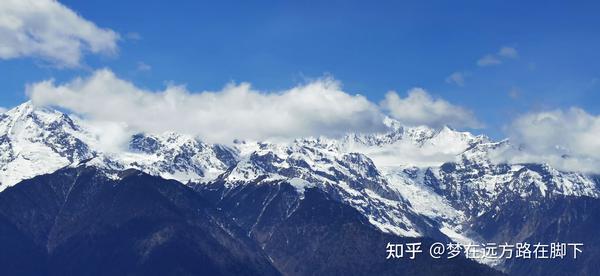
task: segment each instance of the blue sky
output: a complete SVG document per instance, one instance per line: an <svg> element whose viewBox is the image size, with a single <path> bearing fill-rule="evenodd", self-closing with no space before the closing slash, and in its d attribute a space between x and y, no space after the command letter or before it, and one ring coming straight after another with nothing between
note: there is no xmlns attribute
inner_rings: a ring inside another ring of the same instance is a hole
<svg viewBox="0 0 600 276"><path fill-rule="evenodd" d="M431 94L471 110L487 127L478 131L497 137L503 137L502 127L519 115L528 112L578 106L592 114L600 113L600 20L600 4L592 2L571 2L477 1L458 2L452 1L397 1L370 3L363 1L298 1L294 2L256 1L179 1L175 4L162 1L78 1L59 1L99 27L112 29L121 36L116 55L86 55L81 62L84 66L73 68L59 68L34 58L0 59L0 106L11 107L25 100L24 88L26 84L53 78L60 82L89 75L97 68L108 68L121 78L133 82L136 86L153 90L163 89L167 83L185 84L190 91L217 90L229 82L248 82L262 91L275 91L289 88L309 80L329 75L342 82L344 91L363 94L372 102L379 102L390 89L404 95L412 87L422 87ZM490 66L478 66L477 61L487 55L493 55L503 63ZM516 58L502 58L497 54L501 47L513 48L519 54ZM445 80L455 71L465 75L463 86Z"/></svg>

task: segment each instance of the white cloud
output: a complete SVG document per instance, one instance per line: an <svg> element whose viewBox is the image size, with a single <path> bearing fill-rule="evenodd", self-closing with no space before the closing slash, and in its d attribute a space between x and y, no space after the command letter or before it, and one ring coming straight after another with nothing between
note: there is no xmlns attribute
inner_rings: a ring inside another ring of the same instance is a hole
<svg viewBox="0 0 600 276"><path fill-rule="evenodd" d="M503 59L513 59L518 58L518 54L517 49L513 47L504 46L500 48L496 54L488 54L477 60L477 65L481 67L491 66L496 65L502 64L503 63Z"/></svg>
<svg viewBox="0 0 600 276"><path fill-rule="evenodd" d="M448 83L455 84L462 87L463 86L465 85L465 79L467 75L466 73L462 72L454 72L445 79L446 82Z"/></svg>
<svg viewBox="0 0 600 276"><path fill-rule="evenodd" d="M390 116L407 125L427 125L437 127L448 125L458 128L464 127L473 128L479 128L483 126L474 116L470 111L458 106L452 104L440 98L434 98L428 94L424 89L416 88L409 91L406 98L401 98L396 92L392 91L387 93L385 98L381 103L382 108L390 114Z"/></svg>
<svg viewBox="0 0 600 276"><path fill-rule="evenodd" d="M513 59L518 57L518 53L516 49L514 47L510 47L504 46L499 50L498 55L502 57L509 58L513 58Z"/></svg>
<svg viewBox="0 0 600 276"><path fill-rule="evenodd" d="M85 52L108 54L116 54L118 34L109 29L99 28L93 23L83 18L67 7L54 0L1 0L0 5L0 59L10 59L24 57L35 57L60 67L74 67L79 66L82 56Z"/></svg>
<svg viewBox="0 0 600 276"><path fill-rule="evenodd" d="M0 114L6 112L7 110L7 108L1 107L0 108Z"/></svg>
<svg viewBox="0 0 600 276"><path fill-rule="evenodd" d="M90 120L125 124L130 130L149 132L173 131L197 135L208 141L228 143L236 138L247 139L292 138L317 135L336 136L352 131L359 132L383 131L383 116L378 106L359 95L351 95L341 90L339 83L331 79L322 79L287 90L273 93L265 93L252 89L248 83L226 85L221 91L193 93L181 86L168 86L164 91L149 91L141 89L126 81L118 78L110 70L98 70L88 78L79 78L64 84L56 84L50 80L28 85L27 94L35 104L58 106L72 111Z"/></svg>
<svg viewBox="0 0 600 276"><path fill-rule="evenodd" d="M502 63L502 61L495 56L494 55L490 55L488 54L481 58L477 61L477 65L482 67L489 66L498 65Z"/></svg>
<svg viewBox="0 0 600 276"><path fill-rule="evenodd" d="M589 172L600 173L600 124L600 116L592 115L579 108L571 108L567 110L558 110L526 114L518 118L509 126L508 130L510 139L517 147L508 149L499 153L497 157L498 161L504 161L512 163L547 163L560 170Z"/></svg>

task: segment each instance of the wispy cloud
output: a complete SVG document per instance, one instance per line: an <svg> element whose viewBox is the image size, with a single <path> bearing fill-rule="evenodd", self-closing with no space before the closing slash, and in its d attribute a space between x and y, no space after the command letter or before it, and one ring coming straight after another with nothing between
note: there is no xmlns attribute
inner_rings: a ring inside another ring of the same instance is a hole
<svg viewBox="0 0 600 276"><path fill-rule="evenodd" d="M463 86L465 85L465 78L469 75L465 72L455 72L453 73L447 77L446 77L445 81L448 83L457 85L462 87Z"/></svg>
<svg viewBox="0 0 600 276"><path fill-rule="evenodd" d="M513 59L518 58L518 53L515 47L502 46L496 54L488 54L484 56L477 60L477 65L481 67L491 66L498 65L502 64L506 59Z"/></svg>
<svg viewBox="0 0 600 276"><path fill-rule="evenodd" d="M509 90L508 95L509 97L514 100L518 99L521 95L521 90L517 87L513 87Z"/></svg>
<svg viewBox="0 0 600 276"><path fill-rule="evenodd" d="M56 1L50 0L1 0L0 5L0 59L10 59L26 57L32 57L37 58L59 67L74 67L79 66L83 55L87 52L95 54L115 54L117 50L117 42L120 36L115 32L109 29L97 27L94 23L83 18L72 10Z"/></svg>
<svg viewBox="0 0 600 276"><path fill-rule="evenodd" d="M139 71L149 71L153 68L151 66L143 62L138 62L137 64L137 68L135 68Z"/></svg>
<svg viewBox="0 0 600 276"><path fill-rule="evenodd" d="M498 65L502 63L502 61L494 55L486 55L478 60L477 61L477 65L481 67L489 66Z"/></svg>
<svg viewBox="0 0 600 276"><path fill-rule="evenodd" d="M514 47L510 47L504 46L499 50L498 55L502 57L508 58L512 58L513 59L518 57L518 53L516 49Z"/></svg>
<svg viewBox="0 0 600 276"><path fill-rule="evenodd" d="M136 32L129 32L125 34L125 38L128 40L134 41L138 41L142 39L142 35Z"/></svg>

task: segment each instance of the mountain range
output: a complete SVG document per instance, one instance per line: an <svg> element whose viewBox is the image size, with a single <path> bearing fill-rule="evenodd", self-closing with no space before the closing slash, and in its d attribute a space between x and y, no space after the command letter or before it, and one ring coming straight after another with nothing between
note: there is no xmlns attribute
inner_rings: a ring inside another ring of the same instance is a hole
<svg viewBox="0 0 600 276"><path fill-rule="evenodd" d="M108 148L88 120L47 107L39 107L27 102L0 115L0 245L5 249L0 256L2 275L199 275L309 275L338 274L361 275L593 275L600 267L600 240L595 233L599 226L600 176L558 170L546 164L509 164L496 161L495 154L504 149L519 149L508 140L494 141L487 137L449 128L407 127L389 118L385 120L388 130L380 133L350 133L342 137L306 137L293 140L254 141L236 140L228 144L211 144L193 136L179 133L133 133L118 147ZM583 251L577 259L537 260L501 259L473 261L462 256L453 260L433 259L425 255L415 260L386 260L386 243L391 242L405 243L417 241L424 244L458 242L465 244L583 242Z"/></svg>

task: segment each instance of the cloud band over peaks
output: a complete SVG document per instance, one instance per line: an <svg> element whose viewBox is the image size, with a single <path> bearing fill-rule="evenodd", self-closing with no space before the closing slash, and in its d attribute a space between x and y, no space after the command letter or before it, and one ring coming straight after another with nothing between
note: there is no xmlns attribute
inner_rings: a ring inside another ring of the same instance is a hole
<svg viewBox="0 0 600 276"><path fill-rule="evenodd" d="M139 88L130 82L120 79L111 70L103 69L95 72L88 78L78 78L62 85L49 80L28 85L27 94L36 105L58 106L93 120L124 123L133 131L154 132L173 131L197 135L206 140L227 143L235 139L249 139L260 140L272 138L293 138L311 136L337 136L352 132L370 133L384 130L383 118L388 114L403 123L414 125L428 124L436 126L448 124L458 127L471 127L479 125L470 112L440 99L434 99L421 89L411 91L407 98L403 99L392 91L379 106L361 95L350 94L342 90L340 83L330 78L324 78L283 91L268 93L254 90L249 83L229 84L219 91L192 92L181 86L169 86L161 91L150 91Z"/></svg>

